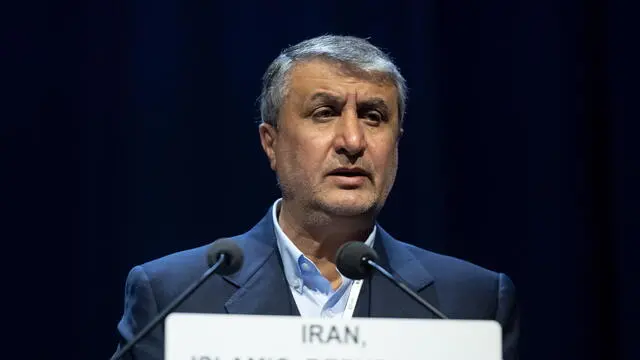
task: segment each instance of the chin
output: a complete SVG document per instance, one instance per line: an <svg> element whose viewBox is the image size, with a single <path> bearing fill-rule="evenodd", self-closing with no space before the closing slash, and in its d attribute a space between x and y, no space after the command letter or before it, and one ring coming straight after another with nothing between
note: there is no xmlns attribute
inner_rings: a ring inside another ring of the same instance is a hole
<svg viewBox="0 0 640 360"><path fill-rule="evenodd" d="M330 214L341 216L357 216L372 213L377 207L377 202L373 196L362 196L346 194L333 194L329 196L318 199L317 203L321 209Z"/></svg>

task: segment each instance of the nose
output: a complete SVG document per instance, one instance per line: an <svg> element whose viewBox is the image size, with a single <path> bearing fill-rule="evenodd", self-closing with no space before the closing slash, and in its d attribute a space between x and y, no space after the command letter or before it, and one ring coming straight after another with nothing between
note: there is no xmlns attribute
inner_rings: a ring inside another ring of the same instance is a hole
<svg viewBox="0 0 640 360"><path fill-rule="evenodd" d="M338 121L336 125L335 143L334 144L336 153L347 155L351 159L361 157L367 145L363 125L356 113L356 111L344 109L343 116Z"/></svg>

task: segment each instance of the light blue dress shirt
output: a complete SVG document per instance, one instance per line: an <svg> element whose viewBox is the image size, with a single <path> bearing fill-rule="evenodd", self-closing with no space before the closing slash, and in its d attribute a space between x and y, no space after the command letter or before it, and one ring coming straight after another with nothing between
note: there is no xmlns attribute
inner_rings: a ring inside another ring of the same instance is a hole
<svg viewBox="0 0 640 360"><path fill-rule="evenodd" d="M341 318L344 312L354 281L342 276L342 284L338 289L333 290L329 281L322 276L315 264L304 255L287 236L282 230L278 221L278 217L281 199L277 199L274 204L272 213L278 247L283 263L285 276L301 316L306 317ZM365 242L369 246L373 246L376 230L376 225Z"/></svg>

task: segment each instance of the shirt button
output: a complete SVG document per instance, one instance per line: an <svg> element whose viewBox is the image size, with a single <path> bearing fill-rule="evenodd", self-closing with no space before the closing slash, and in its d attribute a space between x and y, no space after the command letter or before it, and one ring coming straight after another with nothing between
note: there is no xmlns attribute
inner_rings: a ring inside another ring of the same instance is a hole
<svg viewBox="0 0 640 360"><path fill-rule="evenodd" d="M309 271L311 269L309 264L305 262L304 264L303 262L302 266L301 264L302 270L306 271Z"/></svg>
<svg viewBox="0 0 640 360"><path fill-rule="evenodd" d="M301 281L297 279L295 280L294 280L292 285L296 288L299 288L301 285Z"/></svg>

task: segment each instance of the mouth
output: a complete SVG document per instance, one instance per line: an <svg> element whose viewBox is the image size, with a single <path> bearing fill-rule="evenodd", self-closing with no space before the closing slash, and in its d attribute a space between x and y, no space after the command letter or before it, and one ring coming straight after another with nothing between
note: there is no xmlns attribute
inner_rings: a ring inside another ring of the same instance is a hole
<svg viewBox="0 0 640 360"><path fill-rule="evenodd" d="M328 173L329 176L333 176L354 177L369 177L369 173L364 170L364 169L356 167L352 168L348 168L344 167L342 168L338 168L333 170Z"/></svg>
<svg viewBox="0 0 640 360"><path fill-rule="evenodd" d="M370 173L361 168L353 167L355 168L348 168L344 167L342 168L338 168L333 170L327 174L329 178L333 179L334 183L340 188L345 189L356 189L364 186L367 179L371 180Z"/></svg>

